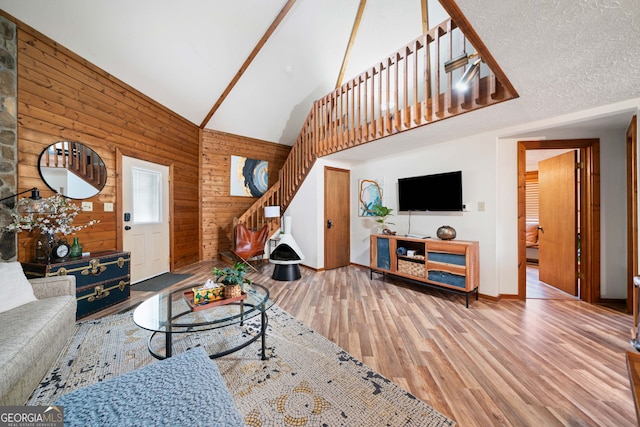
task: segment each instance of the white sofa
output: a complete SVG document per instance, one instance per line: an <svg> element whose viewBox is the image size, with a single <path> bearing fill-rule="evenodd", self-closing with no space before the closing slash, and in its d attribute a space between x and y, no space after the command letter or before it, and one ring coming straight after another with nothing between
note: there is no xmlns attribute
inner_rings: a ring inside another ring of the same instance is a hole
<svg viewBox="0 0 640 427"><path fill-rule="evenodd" d="M29 280L36 300L32 296L30 301L13 308L0 312L0 406L24 405L41 380L58 356L74 330L76 315L76 289L74 275ZM0 287L4 287L4 291L0 292L5 301L11 297L6 289L11 287L5 282L6 278L0 275Z"/></svg>

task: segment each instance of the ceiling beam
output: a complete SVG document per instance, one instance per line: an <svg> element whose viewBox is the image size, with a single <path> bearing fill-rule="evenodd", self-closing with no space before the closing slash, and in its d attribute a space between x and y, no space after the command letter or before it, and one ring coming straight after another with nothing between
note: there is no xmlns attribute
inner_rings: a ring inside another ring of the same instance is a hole
<svg viewBox="0 0 640 427"><path fill-rule="evenodd" d="M338 78L336 84L336 88L339 88L342 84L342 82L348 61L359 27L363 14L366 4L366 0L361 0L359 6L354 22L349 40L343 59L341 67Z"/></svg>
<svg viewBox="0 0 640 427"><path fill-rule="evenodd" d="M219 108L252 62L278 26L290 10L296 1L297 0L288 0L285 5L257 44L244 62L222 94L216 102L201 124L200 129L204 128L211 118Z"/></svg>

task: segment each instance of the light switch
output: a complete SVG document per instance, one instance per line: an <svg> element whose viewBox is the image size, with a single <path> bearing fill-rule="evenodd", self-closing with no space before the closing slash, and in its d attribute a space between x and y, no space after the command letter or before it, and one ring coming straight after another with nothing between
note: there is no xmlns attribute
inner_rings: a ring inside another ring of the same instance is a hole
<svg viewBox="0 0 640 427"><path fill-rule="evenodd" d="M107 202L105 203L104 204L104 212L113 212L114 208L114 207L113 203Z"/></svg>
<svg viewBox="0 0 640 427"><path fill-rule="evenodd" d="M478 202L478 211L481 212L485 211L485 202Z"/></svg>
<svg viewBox="0 0 640 427"><path fill-rule="evenodd" d="M82 202L82 204L81 206L83 211L93 211L93 202Z"/></svg>

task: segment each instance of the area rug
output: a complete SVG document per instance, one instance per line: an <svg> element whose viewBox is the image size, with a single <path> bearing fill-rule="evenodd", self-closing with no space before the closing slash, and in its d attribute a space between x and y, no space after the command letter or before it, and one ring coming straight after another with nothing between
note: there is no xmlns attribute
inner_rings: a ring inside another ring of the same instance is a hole
<svg viewBox="0 0 640 427"><path fill-rule="evenodd" d="M452 426L456 423L449 419L370 368L275 305L269 311L269 326L267 332L267 361L261 361L259 340L238 352L215 360L247 426ZM67 392L104 380L155 362L148 352L147 343L150 333L133 324L131 313L123 313L96 320L78 323L74 334L53 367L30 398L28 405L48 405ZM238 325L204 332L174 335L174 353L181 352L196 346L203 346L209 355L258 333L258 318L245 323L244 328ZM193 390L195 409L198 404L198 390ZM164 340L154 340L152 344L161 346Z"/></svg>
<svg viewBox="0 0 640 427"><path fill-rule="evenodd" d="M192 276L192 274L183 274L165 273L158 276L137 283L131 286L131 291L150 291L157 292L163 289L179 282L188 278Z"/></svg>

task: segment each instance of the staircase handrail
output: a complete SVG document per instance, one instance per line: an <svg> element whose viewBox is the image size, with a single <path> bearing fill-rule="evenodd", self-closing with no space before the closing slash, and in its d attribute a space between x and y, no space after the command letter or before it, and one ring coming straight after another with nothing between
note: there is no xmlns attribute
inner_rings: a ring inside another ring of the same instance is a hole
<svg viewBox="0 0 640 427"><path fill-rule="evenodd" d="M470 65L445 73L444 63L464 54L482 57L483 52L477 52L451 18L446 20L314 103L290 152L279 173L277 203L284 213L318 157L321 157L408 130L514 98L518 95L509 90L511 84L503 85L492 70L486 65L480 67L466 92L455 91L455 84ZM238 222L265 221L258 218L264 207L274 202L272 193L267 192L244 214L238 218Z"/></svg>

